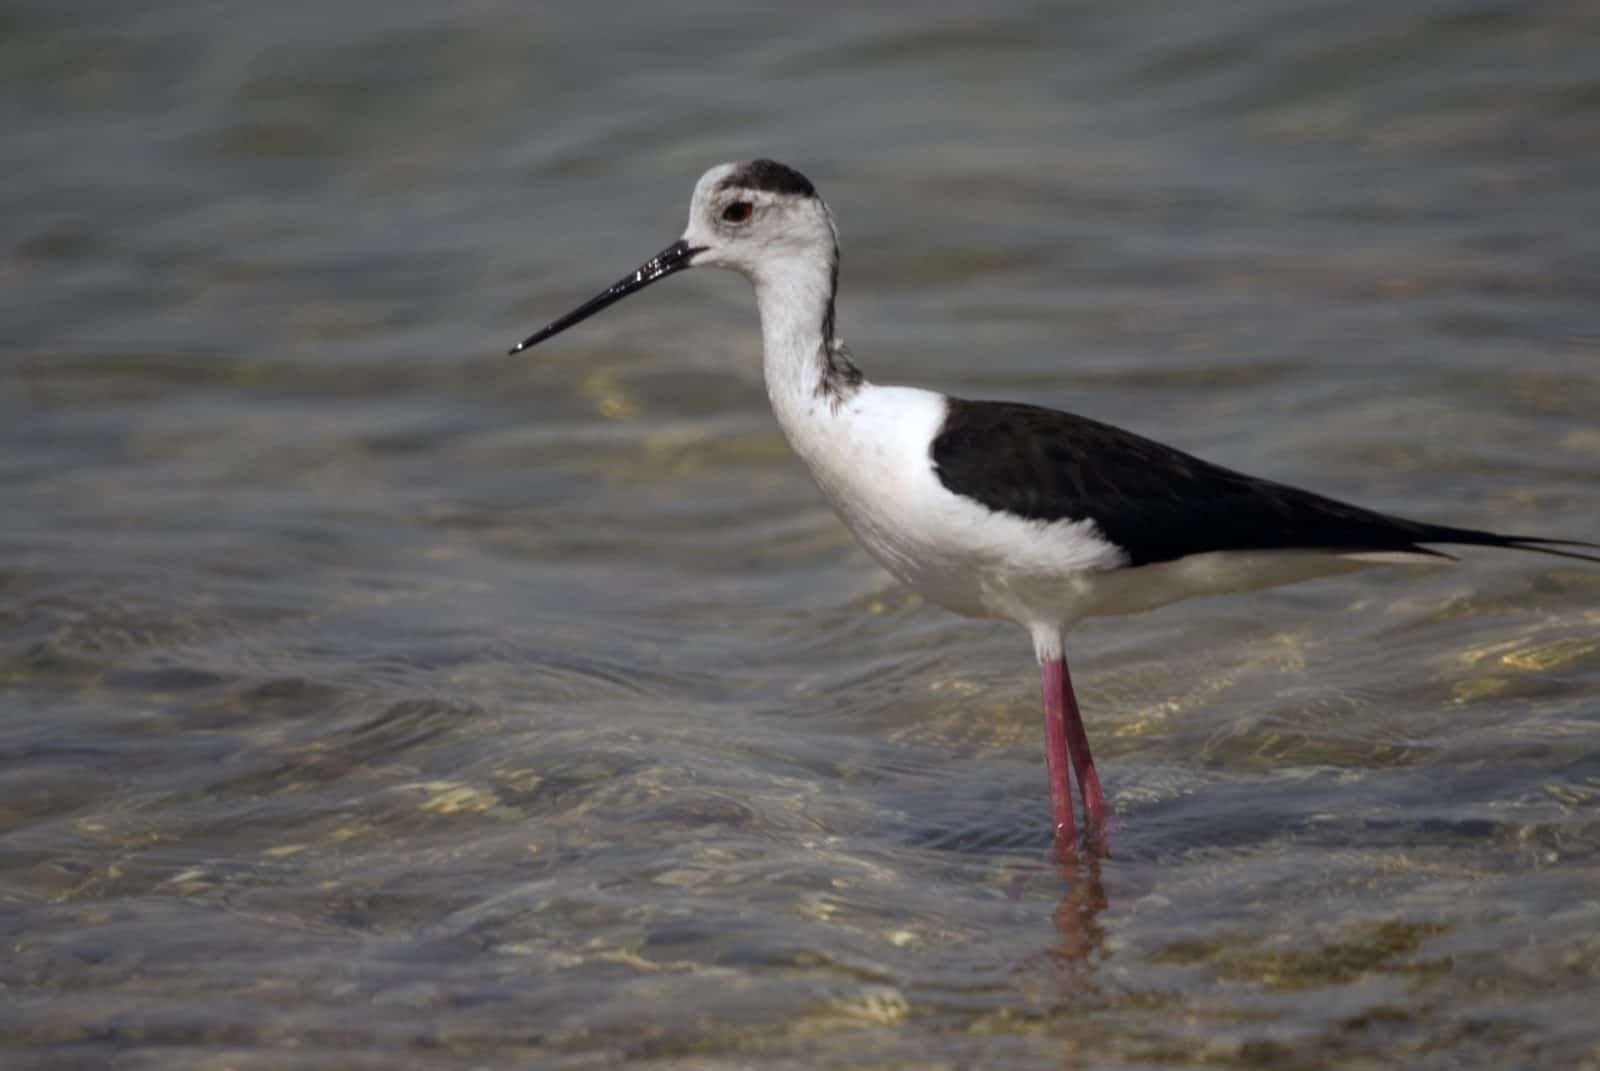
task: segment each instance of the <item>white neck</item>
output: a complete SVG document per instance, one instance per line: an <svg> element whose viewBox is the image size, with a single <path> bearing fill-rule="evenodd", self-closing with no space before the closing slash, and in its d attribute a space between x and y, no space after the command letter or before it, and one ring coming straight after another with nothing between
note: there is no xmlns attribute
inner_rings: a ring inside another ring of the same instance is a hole
<svg viewBox="0 0 1600 1071"><path fill-rule="evenodd" d="M802 422L833 410L838 403L853 393L863 381L842 345L833 336L833 306L835 267L832 257L799 256L764 262L753 276L762 325L764 377L772 407L792 441Z"/></svg>

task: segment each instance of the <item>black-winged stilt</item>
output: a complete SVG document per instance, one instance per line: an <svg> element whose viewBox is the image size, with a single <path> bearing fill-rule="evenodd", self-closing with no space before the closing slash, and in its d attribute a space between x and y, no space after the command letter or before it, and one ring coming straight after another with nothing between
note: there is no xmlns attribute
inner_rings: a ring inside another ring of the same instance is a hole
<svg viewBox="0 0 1600 1071"><path fill-rule="evenodd" d="M1507 547L1595 562L1600 556L1564 548L1600 549L1598 544L1493 533L1401 519L1229 470L1118 428L1060 411L1009 402L970 401L916 388L876 385L866 380L833 330L839 254L832 216L808 179L781 163L757 160L714 166L695 185L686 233L627 277L521 342L512 354L537 344L657 280L693 265L736 269L754 284L762 325L765 383L778 423L841 518L886 570L930 601L963 615L1010 620L1030 632L1041 672L1052 819L1058 852L1070 853L1076 843L1068 766L1082 793L1087 841L1103 850L1106 808L1064 656L1063 636L1071 625L1088 616L1142 611L1189 596L1259 589L1382 563L1452 561L1428 543Z"/></svg>

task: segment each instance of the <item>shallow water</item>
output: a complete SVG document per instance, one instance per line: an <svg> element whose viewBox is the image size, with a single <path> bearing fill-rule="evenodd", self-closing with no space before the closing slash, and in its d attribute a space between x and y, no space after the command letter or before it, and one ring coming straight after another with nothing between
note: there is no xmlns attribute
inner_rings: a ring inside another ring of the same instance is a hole
<svg viewBox="0 0 1600 1071"><path fill-rule="evenodd" d="M1448 570L1385 570L1084 625L1069 649L1118 828L1109 860L1049 866L1036 679L1022 634L945 615L892 585L828 512L766 411L747 287L713 272L670 280L521 360L502 350L672 240L698 172L716 161L768 153L805 169L828 198L844 232L842 327L869 376L1070 407L1244 468L1428 519L1597 540L1600 234L1591 224L1600 177L1600 24L1582 4L1107 5L795 18L738 4L537 7L485 0L469 4L11 3L0 16L1 199L0 480L0 1063L9 1068L971 1067L1600 1067L1600 568L1483 552Z"/></svg>

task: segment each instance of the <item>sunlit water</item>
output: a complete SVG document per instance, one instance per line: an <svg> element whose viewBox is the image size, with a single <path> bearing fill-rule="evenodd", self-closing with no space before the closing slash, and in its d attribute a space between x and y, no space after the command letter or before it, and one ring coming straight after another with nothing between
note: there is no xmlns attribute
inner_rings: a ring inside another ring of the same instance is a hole
<svg viewBox="0 0 1600 1071"><path fill-rule="evenodd" d="M842 329L872 377L1071 407L1248 469L1411 515L1520 532L1598 539L1600 21L1581 3L1116 5L812 16L742 5L33 3L0 12L0 236L0 1065L123 1069L655 1067L1591 1067L1600 1053L1600 568L1481 552L1454 569L1381 571L1085 625L1068 649L1118 825L1110 860L1049 866L1036 677L1021 633L949 617L891 585L828 512L766 411L747 286L711 272L671 279L524 359L502 350L676 237L694 177L715 161L768 153L809 173L844 231Z"/></svg>

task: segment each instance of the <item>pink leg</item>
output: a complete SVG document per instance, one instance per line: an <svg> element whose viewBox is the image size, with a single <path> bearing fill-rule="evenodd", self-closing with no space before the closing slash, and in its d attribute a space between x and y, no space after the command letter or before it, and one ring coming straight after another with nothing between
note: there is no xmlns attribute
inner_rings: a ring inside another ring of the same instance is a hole
<svg viewBox="0 0 1600 1071"><path fill-rule="evenodd" d="M1040 660L1040 670L1044 707L1046 759L1050 790L1052 822L1057 856L1063 858L1073 855L1076 837L1069 774L1069 751L1064 696L1070 696L1070 688L1066 686L1066 666L1062 658ZM1076 719L1075 705L1071 712Z"/></svg>
<svg viewBox="0 0 1600 1071"><path fill-rule="evenodd" d="M1086 733L1077 704L1064 656L1060 663L1061 702L1065 715L1067 745L1085 808L1085 837L1104 839L1108 812L1095 768Z"/></svg>

